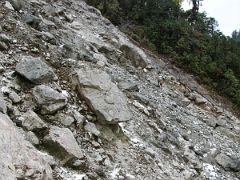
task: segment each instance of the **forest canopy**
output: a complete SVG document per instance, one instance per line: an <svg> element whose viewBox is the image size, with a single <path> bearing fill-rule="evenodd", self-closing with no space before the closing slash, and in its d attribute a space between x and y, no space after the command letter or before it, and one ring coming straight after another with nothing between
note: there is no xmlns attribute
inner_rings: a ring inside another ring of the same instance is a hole
<svg viewBox="0 0 240 180"><path fill-rule="evenodd" d="M94 6L101 10L104 15L112 21L112 23L118 26L131 37L142 45L158 53L171 57L176 65L195 75L200 82L215 90L221 94L228 97L238 106L240 106L240 31L233 31L232 37L227 37L217 29L218 25L215 19L206 15L205 13L200 13L198 10L202 0L188 0L192 5L192 9L185 11L181 8L181 0L86 0L89 4Z"/></svg>

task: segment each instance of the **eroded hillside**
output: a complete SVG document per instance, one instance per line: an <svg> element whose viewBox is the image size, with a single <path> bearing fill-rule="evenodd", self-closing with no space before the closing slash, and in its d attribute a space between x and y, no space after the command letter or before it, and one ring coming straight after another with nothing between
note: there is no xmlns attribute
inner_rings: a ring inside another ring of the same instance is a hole
<svg viewBox="0 0 240 180"><path fill-rule="evenodd" d="M17 179L69 179L74 180L85 179L134 179L138 180L163 179L183 180L188 179L227 179L236 180L240 178L240 121L229 111L223 110L213 98L209 97L208 92L197 84L191 76L179 74L176 68L169 69L167 63L145 51L135 45L121 32L102 16L99 11L80 0L61 0L57 1L47 0L11 0L0 2L0 60L1 68L0 83L2 95L0 97L0 179L8 180ZM164 77L163 87L159 87L159 77Z"/></svg>

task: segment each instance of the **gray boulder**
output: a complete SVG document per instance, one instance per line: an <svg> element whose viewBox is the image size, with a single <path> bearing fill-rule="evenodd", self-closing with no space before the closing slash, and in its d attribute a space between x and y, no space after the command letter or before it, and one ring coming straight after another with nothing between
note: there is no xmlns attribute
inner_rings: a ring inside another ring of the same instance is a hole
<svg viewBox="0 0 240 180"><path fill-rule="evenodd" d="M52 80L56 79L56 76L52 69L43 61L42 62L41 58L37 58L29 56L23 56L21 60L16 66L16 72L17 72L24 77L30 81L35 84L40 84L52 81Z"/></svg>
<svg viewBox="0 0 240 180"><path fill-rule="evenodd" d="M23 113L22 120L22 125L26 130L31 131L38 131L44 129L48 128L47 127L47 124L43 122L39 116L34 112L31 110L27 111L24 115Z"/></svg>
<svg viewBox="0 0 240 180"><path fill-rule="evenodd" d="M110 76L102 70L87 68L89 69L82 69L77 71L73 77L73 84L77 87L78 91L81 96L87 103L90 108L94 111L97 116L98 121L104 124L115 124L119 122L127 121L131 119L131 114L128 108L127 100L124 94L118 89L117 85L112 82Z"/></svg>
<svg viewBox="0 0 240 180"><path fill-rule="evenodd" d="M36 149L27 141L26 141L22 135L14 125L10 118L4 114L0 113L0 169L0 179L8 180L19 179L53 179L52 175L52 171L50 166L48 162L48 158Z"/></svg>
<svg viewBox="0 0 240 180"><path fill-rule="evenodd" d="M100 132L97 128L95 124L90 122L86 122L85 126L84 127L84 128L86 131L91 133L97 136L101 135L100 134Z"/></svg>
<svg viewBox="0 0 240 180"><path fill-rule="evenodd" d="M60 159L64 165L70 161L77 159L83 159L84 157L82 152L77 142L74 137L72 132L67 128L61 128L54 126L53 125L50 129L50 130L48 135L44 137L44 143L46 147L47 145L48 150Z"/></svg>
<svg viewBox="0 0 240 180"><path fill-rule="evenodd" d="M75 120L73 116L67 114L61 113L60 113L56 115L56 121L60 122L61 124L65 126L69 126L74 123Z"/></svg>
<svg viewBox="0 0 240 180"><path fill-rule="evenodd" d="M67 98L61 93L58 92L50 87L49 87L45 85L38 85L40 86L36 86L33 90L33 95L36 101L36 102L41 109L41 114L53 114L57 112L58 110L62 109L66 106L67 102Z"/></svg>
<svg viewBox="0 0 240 180"><path fill-rule="evenodd" d="M12 102L16 104L16 103L20 103L21 102L21 98L16 92L12 91L8 94L8 95Z"/></svg>

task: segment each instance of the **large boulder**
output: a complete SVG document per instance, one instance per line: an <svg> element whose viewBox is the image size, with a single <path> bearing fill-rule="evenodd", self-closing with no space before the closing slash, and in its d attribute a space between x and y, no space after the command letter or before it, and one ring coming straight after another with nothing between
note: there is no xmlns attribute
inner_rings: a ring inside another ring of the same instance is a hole
<svg viewBox="0 0 240 180"><path fill-rule="evenodd" d="M87 68L85 69L81 69L76 72L73 76L73 83L77 88L80 95L87 103L90 108L94 111L97 116L99 122L105 124L115 124L121 122L130 120L131 114L128 108L127 100L124 94L118 89L117 85L112 82L110 76L102 70L96 69Z"/></svg>
<svg viewBox="0 0 240 180"><path fill-rule="evenodd" d="M4 114L0 113L0 169L0 179L8 180L19 179L53 179L52 175L52 171L47 159L43 154L36 149L27 141L26 141L22 135L14 125L10 118Z"/></svg>
<svg viewBox="0 0 240 180"><path fill-rule="evenodd" d="M49 87L45 85L38 85L40 86L36 86L33 90L33 95L36 101L36 102L41 109L41 114L53 114L57 112L59 110L65 107L67 103L67 98L63 94L58 92L50 87Z"/></svg>
<svg viewBox="0 0 240 180"><path fill-rule="evenodd" d="M57 78L57 77L53 71L45 62L40 59L42 58L37 58L29 56L23 56L19 63L16 66L16 72L17 72L24 77L30 81L35 84L40 84L44 83L49 82Z"/></svg>
<svg viewBox="0 0 240 180"><path fill-rule="evenodd" d="M48 135L44 137L44 143L50 152L51 153L52 153L62 161L62 164L65 164L71 161L78 159L83 159L84 157L82 152L77 142L74 137L73 133L67 128L61 128L54 126L52 126L49 131L49 133Z"/></svg>

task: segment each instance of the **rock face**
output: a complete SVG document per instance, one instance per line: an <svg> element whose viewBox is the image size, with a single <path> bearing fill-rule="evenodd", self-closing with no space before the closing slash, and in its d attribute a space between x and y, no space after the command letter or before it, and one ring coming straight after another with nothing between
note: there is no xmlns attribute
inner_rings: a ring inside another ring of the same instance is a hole
<svg viewBox="0 0 240 180"><path fill-rule="evenodd" d="M0 179L8 180L17 179L52 179L52 172L51 168L48 163L47 159L45 159L44 155L35 149L31 144L24 140L23 136L20 134L8 116L4 115L0 112L0 170Z"/></svg>
<svg viewBox="0 0 240 180"><path fill-rule="evenodd" d="M67 163L72 160L77 159L82 159L84 158L83 154L72 133L69 129L65 128L61 128L54 126L52 127L51 127L48 135L46 137L45 135L44 142L45 146L47 146L50 152L54 154L61 160L63 164Z"/></svg>
<svg viewBox="0 0 240 180"><path fill-rule="evenodd" d="M33 90L33 95L38 105L41 109L41 113L44 114L53 114L57 112L59 110L65 107L67 103L67 99L64 95L45 85L39 85L41 86L36 86Z"/></svg>
<svg viewBox="0 0 240 180"><path fill-rule="evenodd" d="M127 121L131 119L131 114L128 109L127 100L125 96L111 80L110 76L106 73L102 71L97 69L93 69L89 68L90 69L82 69L77 71L73 78L73 83L77 86L79 94L83 98L96 114L98 119L101 123L114 124L121 122Z"/></svg>
<svg viewBox="0 0 240 180"><path fill-rule="evenodd" d="M43 122L37 114L31 110L27 111L22 117L22 126L28 130L29 131L36 131L40 130L45 129L47 128L47 124Z"/></svg>
<svg viewBox="0 0 240 180"><path fill-rule="evenodd" d="M30 81L35 84L40 84L52 81L52 80L56 79L56 76L53 71L46 63L41 60L41 58L36 58L29 56L23 56L21 60L16 66L16 72L17 72L24 77Z"/></svg>
<svg viewBox="0 0 240 180"><path fill-rule="evenodd" d="M160 58L131 42L129 38L103 17L97 9L89 6L82 0L6 0L0 2L0 83L2 96L0 92L0 180L24 179L28 180L77 179L97 179L106 180L125 179L148 180L162 179L183 180L187 179L206 180L235 180L240 179L239 163L240 151L240 119L226 107L224 102L214 99L209 92L198 84L191 75L185 73L171 64L170 60ZM165 78L163 86L159 87L160 76ZM54 70L58 77L55 82ZM17 6L23 2L24 6ZM23 78L15 75L20 74Z"/></svg>

